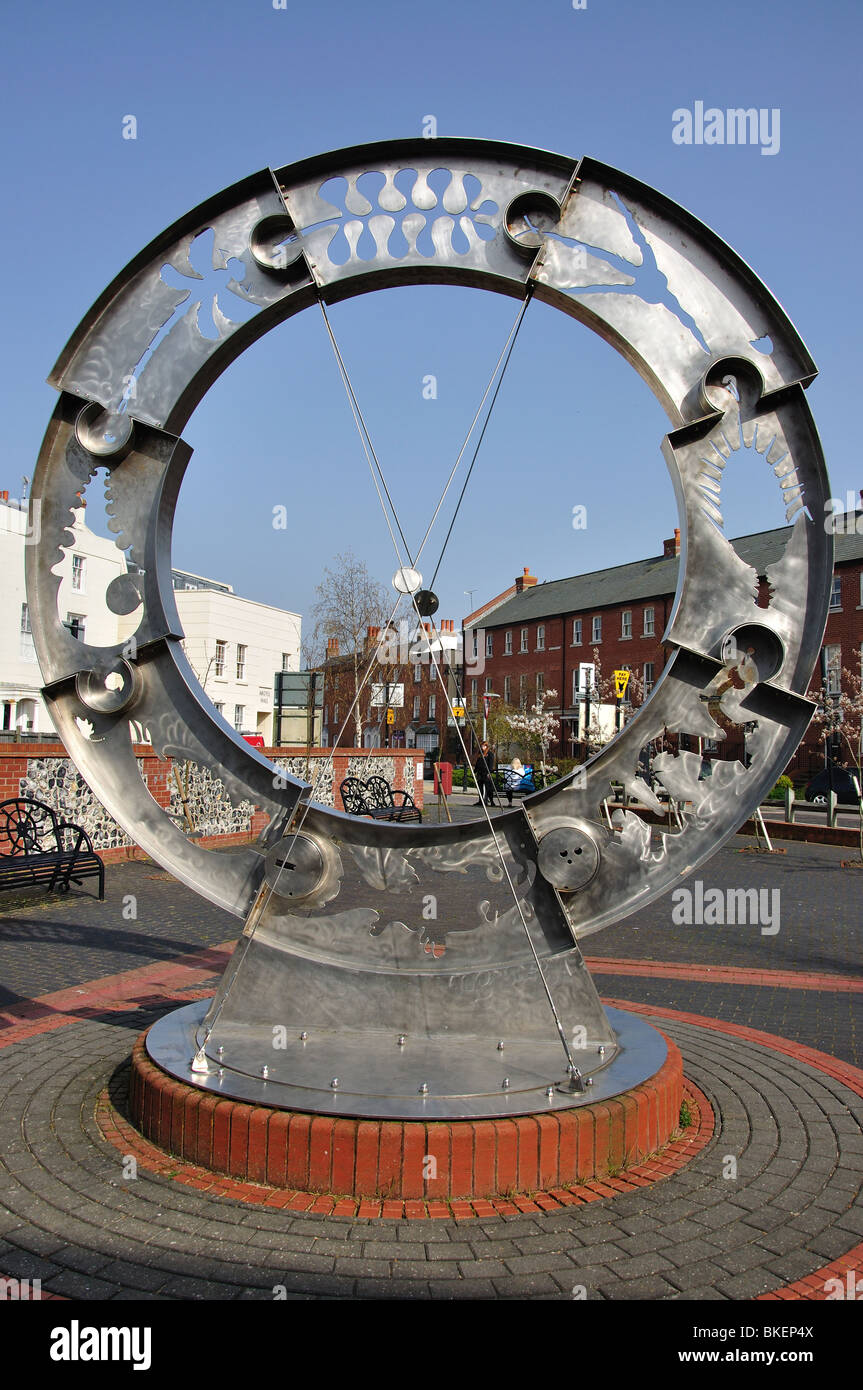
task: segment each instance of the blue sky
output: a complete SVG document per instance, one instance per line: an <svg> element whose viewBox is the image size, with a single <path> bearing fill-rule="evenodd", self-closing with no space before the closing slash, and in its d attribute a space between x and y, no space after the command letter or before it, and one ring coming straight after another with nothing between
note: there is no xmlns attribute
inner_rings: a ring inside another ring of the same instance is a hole
<svg viewBox="0 0 863 1390"><path fill-rule="evenodd" d="M435 115L439 134L493 138L596 158L634 174L696 213L750 263L787 310L821 370L809 393L837 498L863 487L858 441L860 282L853 269L861 219L859 62L863 11L857 0L727 0L715 7L678 0L589 0L583 11L564 0L289 5L277 11L270 0L153 0L137 6L93 0L73 6L49 1L7 13L2 103L6 317L0 352L5 428L0 486L15 494L33 465L56 395L44 380L74 327L110 279L159 231L201 201L252 171L364 141L420 135L424 116ZM634 370L595 335L549 307L533 303L528 312L438 581L439 615L456 617L503 588L527 565L543 580L657 553L677 522L673 494L659 448L668 420ZM394 570L392 551L319 313L308 310L255 343L212 387L183 432L195 452L180 501L174 540L174 564L228 581L242 594L308 614L323 567L348 546L386 583ZM362 296L332 308L331 318L410 540L421 535L514 318L516 303L476 289L415 287ZM773 157L755 147L679 146L672 141L672 112L701 100L706 106L780 108L782 145ZM725 510L730 535L783 524L778 489L758 473ZM273 531L272 508L287 505L289 529ZM587 506L587 530L571 528L574 505ZM438 399L423 400L422 380L437 376ZM123 117L136 116L137 140L122 139Z"/></svg>

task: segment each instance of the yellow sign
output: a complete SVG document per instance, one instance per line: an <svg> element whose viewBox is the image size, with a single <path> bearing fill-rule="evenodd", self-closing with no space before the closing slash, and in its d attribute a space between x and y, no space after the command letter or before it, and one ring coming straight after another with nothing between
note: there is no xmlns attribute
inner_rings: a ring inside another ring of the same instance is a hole
<svg viewBox="0 0 863 1390"><path fill-rule="evenodd" d="M452 710L453 716L457 718L465 718L465 707L462 705L453 705Z"/></svg>
<svg viewBox="0 0 863 1390"><path fill-rule="evenodd" d="M395 711L392 709L388 709L386 713L386 723L389 725L393 725L395 721Z"/></svg>
<svg viewBox="0 0 863 1390"><path fill-rule="evenodd" d="M613 673L616 697L621 700L625 695L629 680L631 674L629 670L615 670Z"/></svg>

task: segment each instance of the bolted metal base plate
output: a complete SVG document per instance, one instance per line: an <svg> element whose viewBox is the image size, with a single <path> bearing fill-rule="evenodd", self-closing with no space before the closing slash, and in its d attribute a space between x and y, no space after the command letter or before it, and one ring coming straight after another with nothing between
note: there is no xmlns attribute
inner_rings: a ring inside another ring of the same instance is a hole
<svg viewBox="0 0 863 1390"><path fill-rule="evenodd" d="M562 1048L556 1041L461 1036L432 1040L393 1033L322 1031L275 1037L271 1025L218 1029L223 1055L217 1063L208 1057L206 1072L191 1070L209 1001L203 999L164 1016L149 1031L145 1044L152 1061L180 1081L226 1097L275 1108L351 1117L406 1119L494 1118L556 1111L604 1100L628 1091L656 1074L667 1059L667 1046L661 1034L641 1018L610 1007L606 1012L619 1044L611 1057L601 1056L596 1046L573 1051L574 1060L584 1076L594 1081L581 1092L570 1092ZM436 1085L436 1078L447 1077L446 1095Z"/></svg>

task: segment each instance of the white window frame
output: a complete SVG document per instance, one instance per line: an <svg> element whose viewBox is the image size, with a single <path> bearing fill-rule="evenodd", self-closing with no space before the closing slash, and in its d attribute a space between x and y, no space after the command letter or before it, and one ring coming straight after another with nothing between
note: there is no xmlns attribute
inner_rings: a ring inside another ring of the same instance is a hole
<svg viewBox="0 0 863 1390"><path fill-rule="evenodd" d="M651 636L655 635L655 607L646 607L643 611L643 636Z"/></svg>
<svg viewBox="0 0 863 1390"><path fill-rule="evenodd" d="M493 634L487 631L485 639L485 654L487 658L493 656Z"/></svg>
<svg viewBox="0 0 863 1390"><path fill-rule="evenodd" d="M545 651L545 625L540 623L537 627L537 640L536 651Z"/></svg>
<svg viewBox="0 0 863 1390"><path fill-rule="evenodd" d="M85 593L86 561L85 557L77 554L72 554L72 591L78 593Z"/></svg>
<svg viewBox="0 0 863 1390"><path fill-rule="evenodd" d="M602 615L594 615L592 618L592 643L600 643L602 640Z"/></svg>
<svg viewBox="0 0 863 1390"><path fill-rule="evenodd" d="M513 651L513 644L512 639L513 637L512 630L505 631L505 640L504 655L512 655Z"/></svg>
<svg viewBox="0 0 863 1390"><path fill-rule="evenodd" d="M528 650L528 641L529 629L525 627L520 628L520 652L525 654Z"/></svg>
<svg viewBox="0 0 863 1390"><path fill-rule="evenodd" d="M216 639L216 648L214 660L214 678L219 679L225 679L225 666L227 651L227 641L222 639Z"/></svg>
<svg viewBox="0 0 863 1390"><path fill-rule="evenodd" d="M573 619L572 645L582 645L582 635L583 627L581 618Z"/></svg>
<svg viewBox="0 0 863 1390"><path fill-rule="evenodd" d="M832 577L831 593L830 597L829 612L842 611L841 576L834 573Z"/></svg>
<svg viewBox="0 0 863 1390"><path fill-rule="evenodd" d="M645 697L650 694L655 685L655 666L654 662L644 663L643 674L643 680Z"/></svg>
<svg viewBox="0 0 863 1390"><path fill-rule="evenodd" d="M436 693L433 692L429 694L428 701L428 717L430 721L436 717Z"/></svg>
<svg viewBox="0 0 863 1390"><path fill-rule="evenodd" d="M245 705L235 704L234 709L234 721L233 726L236 731L241 731L245 720Z"/></svg>
<svg viewBox="0 0 863 1390"><path fill-rule="evenodd" d="M236 649L236 677L237 681L245 682L247 644L238 643Z"/></svg>
<svg viewBox="0 0 863 1390"><path fill-rule="evenodd" d="M630 640L632 637L632 610L622 610L621 615L621 640Z"/></svg>

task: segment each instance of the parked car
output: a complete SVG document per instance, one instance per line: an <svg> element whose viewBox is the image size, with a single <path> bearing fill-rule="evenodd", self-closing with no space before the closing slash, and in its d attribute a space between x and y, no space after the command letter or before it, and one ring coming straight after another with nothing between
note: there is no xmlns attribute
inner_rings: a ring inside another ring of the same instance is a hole
<svg viewBox="0 0 863 1390"><path fill-rule="evenodd" d="M263 737L260 733L254 732L242 732L241 737L251 745L256 748L261 749L265 748L265 742Z"/></svg>
<svg viewBox="0 0 863 1390"><path fill-rule="evenodd" d="M821 770L807 785L805 794L806 800L819 805L826 805L829 792L834 791L840 804L858 805L861 799L860 794L856 788L850 772L843 768L832 766Z"/></svg>

